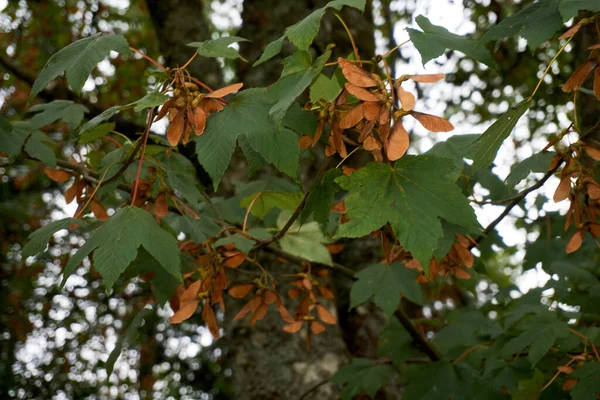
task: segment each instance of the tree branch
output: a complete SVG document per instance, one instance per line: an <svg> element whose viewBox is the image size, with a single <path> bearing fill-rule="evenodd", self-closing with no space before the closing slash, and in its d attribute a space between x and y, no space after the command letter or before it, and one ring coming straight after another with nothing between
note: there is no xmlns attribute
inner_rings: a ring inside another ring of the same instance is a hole
<svg viewBox="0 0 600 400"><path fill-rule="evenodd" d="M500 215L485 228L480 236L475 239L475 242L478 243L482 241L491 231L495 229L498 224L509 214L511 210L521 202L527 195L543 186L548 179L558 170L563 163L561 160L557 165L546 173L537 183L530 187L524 190L517 195L513 197L512 201L508 204ZM475 246L474 242L471 247Z"/></svg>

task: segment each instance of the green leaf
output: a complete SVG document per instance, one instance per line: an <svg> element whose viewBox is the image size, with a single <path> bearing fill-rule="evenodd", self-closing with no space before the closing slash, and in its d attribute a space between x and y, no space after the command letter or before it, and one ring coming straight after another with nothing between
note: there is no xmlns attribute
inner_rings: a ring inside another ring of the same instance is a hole
<svg viewBox="0 0 600 400"><path fill-rule="evenodd" d="M19 155L22 151L24 142L28 135L28 131L25 131L16 129L14 128L20 124L26 124L23 122L16 122L12 124L3 117L0 116L0 153L6 153L10 157Z"/></svg>
<svg viewBox="0 0 600 400"><path fill-rule="evenodd" d="M147 108L156 107L163 105L166 101L170 99L170 97L166 95L160 93L154 92L150 92L142 98L134 103L134 111L139 112Z"/></svg>
<svg viewBox="0 0 600 400"><path fill-rule="evenodd" d="M349 6L364 12L366 0L336 0L330 2L323 7L314 11L302 20L291 26L286 29L284 35L278 39L270 43L265 49L259 60L255 62L253 66L259 65L270 59L281 52L283 41L286 37L300 50L307 50L312 43L319 29L320 22L328 7L340 11L343 6Z"/></svg>
<svg viewBox="0 0 600 400"><path fill-rule="evenodd" d="M535 369L534 375L532 379L524 380L520 380L516 389L512 396L512 400L535 400L539 398L541 394L542 389L545 383L545 378L543 373L539 370Z"/></svg>
<svg viewBox="0 0 600 400"><path fill-rule="evenodd" d="M178 153L172 153L167 162L168 167L167 176L168 184L180 194L188 203L190 205L196 208L204 201L194 166L189 159Z"/></svg>
<svg viewBox="0 0 600 400"><path fill-rule="evenodd" d="M107 109L97 116L90 120L81 127L77 135L81 135L85 132L89 131L93 129L101 123L108 120L121 111L122 107L120 106L114 106Z"/></svg>
<svg viewBox="0 0 600 400"><path fill-rule="evenodd" d="M350 308L353 308L373 297L376 304L381 307L386 315L392 315L400 303L401 295L418 304L422 304L422 297L420 285L415 281L418 272L407 268L401 263L396 262L391 265L377 264L372 265L360 271L356 275L357 280L353 285L350 294Z"/></svg>
<svg viewBox="0 0 600 400"><path fill-rule="evenodd" d="M339 169L334 169L329 171L319 180L313 183L313 185L308 195L304 209L302 211L300 218L301 223L307 221L310 216L314 214L314 220L325 226L327 226L335 194L339 191L339 187L334 180L343 174Z"/></svg>
<svg viewBox="0 0 600 400"><path fill-rule="evenodd" d="M133 342L137 336L139 328L143 325L144 319L150 315L153 309L146 308L135 315L135 316L131 321L124 335L120 337L109 357L104 365L107 371L107 379L109 379L114 369L114 366L124 347Z"/></svg>
<svg viewBox="0 0 600 400"><path fill-rule="evenodd" d="M195 138L198 160L212 178L215 190L217 189L222 176L227 168L235 147L236 142L240 135L245 135L250 147L261 155L267 162L272 163L281 171L295 178L297 173L299 154L299 149L297 143L297 135L288 129L277 127L269 114L270 109L276 101L265 89L249 89L237 94L226 107L223 111L212 115L208 118L206 130L202 135Z"/></svg>
<svg viewBox="0 0 600 400"><path fill-rule="evenodd" d="M600 395L600 363L595 361L591 361L579 368L568 377L579 378L579 380L570 392L572 400L587 400L596 398L599 393Z"/></svg>
<svg viewBox="0 0 600 400"><path fill-rule="evenodd" d="M414 341L404 328L397 318L390 318L387 326L380 333L377 351L378 356L384 357L389 356L396 367L399 367L403 364L410 358L419 354L418 350L414 347Z"/></svg>
<svg viewBox="0 0 600 400"><path fill-rule="evenodd" d="M443 219L442 222L443 236L438 241L437 247L434 252L434 256L440 261L449 253L452 247L456 241L456 234L460 234L465 235L471 233L477 234L477 230L469 231L469 230L457 225L449 223Z"/></svg>
<svg viewBox="0 0 600 400"><path fill-rule="evenodd" d="M94 252L93 264L95 269L102 275L106 287L111 288L119 277L136 257L140 245L155 258L165 270L182 282L180 267L179 252L176 239L160 227L152 215L140 208L128 206L123 208L108 219L85 243L70 259L65 269L61 289L75 269L90 253Z"/></svg>
<svg viewBox="0 0 600 400"><path fill-rule="evenodd" d="M495 158L497 153L503 142L510 134L523 114L526 112L530 104L530 101L526 101L515 107L513 107L504 114L497 120L479 137L476 142L479 146L475 155L472 167L472 176L480 169L488 168Z"/></svg>
<svg viewBox="0 0 600 400"><path fill-rule="evenodd" d="M507 186L512 189L521 181L527 177L530 172L542 173L547 171L549 165L555 154L554 152L539 152L518 163L511 171L505 181Z"/></svg>
<svg viewBox="0 0 600 400"><path fill-rule="evenodd" d="M600 12L600 3L596 0L561 0L559 6L559 11L562 16L564 21L568 21L571 18L577 16L579 10L583 10L596 12Z"/></svg>
<svg viewBox="0 0 600 400"><path fill-rule="evenodd" d="M33 130L26 142L25 147L25 151L32 157L39 160L50 168L56 168L56 156L54 151L48 144L53 142L45 134L38 130Z"/></svg>
<svg viewBox="0 0 600 400"><path fill-rule="evenodd" d="M219 239L215 244L216 247L223 246L232 243L234 243L237 249L245 253L249 253L256 243L253 241L239 234L235 234L231 236ZM249 230L247 234L250 234Z"/></svg>
<svg viewBox="0 0 600 400"><path fill-rule="evenodd" d="M0 133L3 134L12 130L12 127L10 123L5 117L1 116L0 117Z"/></svg>
<svg viewBox="0 0 600 400"><path fill-rule="evenodd" d="M559 13L559 4L560 0L545 0L533 3L504 19L498 24L489 29L480 40L481 43L486 43L493 40L500 39L518 34L527 40L529 49L532 51L551 37L555 32L561 28L563 24L561 16Z"/></svg>
<svg viewBox="0 0 600 400"><path fill-rule="evenodd" d="M318 124L317 118L313 112L303 109L299 104L295 102L291 106L285 116L283 122L284 126L301 135L306 134L314 134L317 128Z"/></svg>
<svg viewBox="0 0 600 400"><path fill-rule="evenodd" d="M263 157L256 151L250 145L248 141L245 136L242 135L238 137L238 143L248 163L249 169L250 167L249 175L252 175L256 172L260 170L263 166L267 164Z"/></svg>
<svg viewBox="0 0 600 400"><path fill-rule="evenodd" d="M114 130L115 126L114 121L109 123L104 123L100 124L93 128L85 132L79 137L77 141L82 144L87 144L92 142L108 134Z"/></svg>
<svg viewBox="0 0 600 400"><path fill-rule="evenodd" d="M314 11L302 20L285 29L285 35L299 50L308 50L318 32L321 20L327 9L332 8L339 11L344 6L349 6L357 9L363 12L365 7L365 0L336 0L330 2L323 7Z"/></svg>
<svg viewBox="0 0 600 400"><path fill-rule="evenodd" d="M430 150L425 153L445 158L452 160L456 168L455 171L455 180L459 177L465 165L464 159L473 159L476 152L478 144L475 140L481 135L473 134L467 134L465 135L456 135L449 138L445 141L436 143Z"/></svg>
<svg viewBox="0 0 600 400"><path fill-rule="evenodd" d="M239 58L247 62L247 60L242 57L237 50L229 46L234 43L243 42L247 42L250 40L236 36L229 36L227 37L221 37L216 39L208 40L201 42L193 42L186 45L188 46L197 48L197 53L204 57L222 57L228 59L235 59Z"/></svg>
<svg viewBox="0 0 600 400"><path fill-rule="evenodd" d="M351 364L340 369L336 373L330 380L331 382L342 385L346 385L340 396L341 400L348 400L352 399L357 395L364 391L371 397L374 397L379 388L383 386L394 372L392 368L388 365L383 364L379 365L371 360L360 358L354 358Z"/></svg>
<svg viewBox="0 0 600 400"><path fill-rule="evenodd" d="M230 243L234 243L237 249L245 253L249 253L256 244L256 242L245 237L240 234L234 234L233 236L227 237L222 238L215 242L215 246L222 246ZM265 240L271 238L271 234L266 229L262 228L252 228L247 231L248 234L255 238Z"/></svg>
<svg viewBox="0 0 600 400"><path fill-rule="evenodd" d="M83 87L86 81L96 64L103 60L113 50L122 53L126 53L130 51L127 41L120 35L111 34L105 35L99 33L94 35L84 38L70 44L53 55L48 61L33 84L28 101L30 102L53 80L58 77L61 73L66 72L67 81L74 92L80 94Z"/></svg>
<svg viewBox="0 0 600 400"><path fill-rule="evenodd" d="M250 213L261 219L271 210L276 207L282 210L294 211L301 202L304 196L303 192L282 192L266 191L250 195L243 198L239 206L243 208L248 208L250 204L255 199L254 203L250 211Z"/></svg>
<svg viewBox="0 0 600 400"><path fill-rule="evenodd" d="M71 130L75 129L82 121L85 113L89 112L88 108L80 104L65 100L56 100L49 103L35 105L27 111L32 112L39 113L31 118L31 124L37 129L38 129L55 122L61 120L65 121Z"/></svg>
<svg viewBox="0 0 600 400"><path fill-rule="evenodd" d="M286 252L303 258L309 261L323 264L331 266L333 262L328 249L322 244L328 242L327 241L320 229L318 223L314 222L308 223L301 226L298 221L295 221L285 235L280 239L279 243L282 249ZM287 211L282 211L277 220L278 229L282 229L291 217L291 213Z"/></svg>
<svg viewBox="0 0 600 400"><path fill-rule="evenodd" d="M356 171L350 176L341 176L335 180L341 187L350 192L345 201L349 221L340 226L337 237L356 237L365 236L389 222L403 247L417 259L426 272L438 240L443 234L440 218L461 226L477 229L478 224L473 210L459 188L453 183L454 166L451 160L430 156L405 156L396 162L393 168L383 163L374 162Z"/></svg>
<svg viewBox="0 0 600 400"><path fill-rule="evenodd" d="M277 124L281 122L296 98L300 96L317 76L318 76L331 54L331 50L328 46L328 50L311 64L311 58L309 53L304 51L297 52L284 60L284 69L281 78L274 84L269 87L269 91L278 99L277 103L272 107L269 113Z"/></svg>
<svg viewBox="0 0 600 400"><path fill-rule="evenodd" d="M188 239L192 240L195 243L202 243L217 234L221 229L216 223L212 222L208 217L202 216L197 220L190 217L173 214L168 214L166 217L168 224L177 232L182 232L186 234Z"/></svg>
<svg viewBox="0 0 600 400"><path fill-rule="evenodd" d="M142 248L138 252L136 259L128 266L124 276L125 279L130 279L144 274L153 273L154 275L150 283L151 288L153 293L156 298L159 305L163 305L168 302L175 292L176 288L182 283L163 268L158 261L151 256L147 251Z"/></svg>
<svg viewBox="0 0 600 400"><path fill-rule="evenodd" d="M343 89L343 84L338 74L334 74L331 79L321 73L317 77L310 86L310 100L314 103L321 99L331 103L339 96Z"/></svg>
<svg viewBox="0 0 600 400"><path fill-rule="evenodd" d="M408 383L405 390L404 398L409 399L429 400L446 399L470 399L471 397L463 385L464 381L460 378L458 368L446 360L420 366L414 365L409 366L403 375Z"/></svg>
<svg viewBox="0 0 600 400"><path fill-rule="evenodd" d="M502 353L506 358L522 351L530 345L529 353L527 358L534 367L550 349L555 343L557 338L566 336L568 333L568 327L564 323L556 321L550 322L546 319L540 319L541 323L529 326L527 330L520 335L510 340L502 349Z"/></svg>
<svg viewBox="0 0 600 400"><path fill-rule="evenodd" d="M24 246L22 252L23 257L25 258L37 255L45 250L51 237L58 231L63 229L67 229L71 224L76 223L80 225L84 222L73 218L67 218L52 222L38 229L34 232L30 234L25 245Z"/></svg>
<svg viewBox="0 0 600 400"><path fill-rule="evenodd" d="M124 148L118 148L113 150L107 154L101 159L100 164L99 170L100 176L104 176L106 180L113 177L119 170L122 163L125 159L126 153Z"/></svg>
<svg viewBox="0 0 600 400"><path fill-rule="evenodd" d="M252 66L255 67L267 61L281 52L285 35L276 40L268 44L260 58Z"/></svg>
<svg viewBox="0 0 600 400"><path fill-rule="evenodd" d="M422 32L414 29L407 29L411 40L421 55L423 64L444 54L447 49L460 51L467 56L476 60L492 68L495 67L489 52L485 47L479 46L478 42L468 39L465 37L451 33L446 29L440 26L433 25L426 17L419 15L415 20L422 30Z"/></svg>

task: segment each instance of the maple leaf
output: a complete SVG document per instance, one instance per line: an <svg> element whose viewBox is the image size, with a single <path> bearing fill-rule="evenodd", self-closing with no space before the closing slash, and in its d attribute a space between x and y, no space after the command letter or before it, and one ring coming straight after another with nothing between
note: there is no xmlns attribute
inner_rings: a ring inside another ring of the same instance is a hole
<svg viewBox="0 0 600 400"><path fill-rule="evenodd" d="M39 104L29 108L28 112L34 112L39 113L32 117L31 122L34 127L38 129L50 124L59 120L65 121L71 130L75 129L82 121L85 113L89 112L88 108L82 105L66 100L56 100L49 103Z"/></svg>
<svg viewBox="0 0 600 400"><path fill-rule="evenodd" d="M277 126L269 112L277 101L271 90L267 93L266 89L248 89L236 95L222 112L216 114L208 119L206 128L203 135L195 137L197 155L200 162L212 178L214 187L218 188L221 178L228 166L238 138L243 135L251 149L255 151L268 162L272 163L281 171L295 178L298 166L299 150L296 134L284 126L289 126L285 118L282 126Z"/></svg>
<svg viewBox="0 0 600 400"><path fill-rule="evenodd" d="M286 234L280 241L281 248L288 253L302 257L310 261L321 263L327 265L332 265L331 255L327 249L323 244L327 242L317 222L312 222L301 225L296 220ZM277 220L278 229L282 229L291 216L291 212L287 211L282 211Z"/></svg>
<svg viewBox="0 0 600 400"><path fill-rule="evenodd" d="M61 73L66 72L67 81L73 90L79 94L92 70L96 64L103 60L112 50L127 54L130 50L127 41L120 35L109 34L105 35L99 33L94 35L84 38L70 44L53 55L48 61L34 83L31 90L28 102L30 102L53 80L58 77Z"/></svg>
<svg viewBox="0 0 600 400"><path fill-rule="evenodd" d="M571 376L574 378L580 378L571 391L572 400L582 400L595 398L600 392L600 381L598 378L600 375L600 362L594 362L587 362L583 367L577 369Z"/></svg>
<svg viewBox="0 0 600 400"><path fill-rule="evenodd" d="M351 220L340 226L337 237L360 237L380 228L389 222L402 245L409 252L424 266L428 266L438 241L443 235L440 217L455 224L467 227L479 227L473 210L459 188L451 178L455 168L451 160L430 156L405 156L391 167L383 163L374 162L356 171L350 176L343 176L336 179L337 183L350 193L345 201L347 215Z"/></svg>
<svg viewBox="0 0 600 400"><path fill-rule="evenodd" d="M415 280L416 272L407 268L400 263L395 263L389 266L382 264L378 264L372 265L360 271L355 276L359 279L353 284L350 295L350 308L353 308L373 297L376 304L381 307L387 315L391 315L397 308L401 300L400 295L403 295L410 300L417 304L422 304L421 290L419 285Z"/></svg>
<svg viewBox="0 0 600 400"><path fill-rule="evenodd" d="M351 364L340 369L330 380L331 382L346 385L340 396L343 399L349 400L364 391L371 397L375 396L377 391L388 379L393 374L393 369L388 365L379 365L371 360L360 358L354 358Z"/></svg>
<svg viewBox="0 0 600 400"><path fill-rule="evenodd" d="M92 235L78 251L70 259L65 268L61 289L65 285L66 281L85 257L94 252L93 266L103 276L105 287L110 288L136 257L140 246L147 250L160 264L165 270L181 281L179 253L177 246L177 240L170 234L159 226L152 215L139 208L129 206L123 208L116 213L96 231Z"/></svg>

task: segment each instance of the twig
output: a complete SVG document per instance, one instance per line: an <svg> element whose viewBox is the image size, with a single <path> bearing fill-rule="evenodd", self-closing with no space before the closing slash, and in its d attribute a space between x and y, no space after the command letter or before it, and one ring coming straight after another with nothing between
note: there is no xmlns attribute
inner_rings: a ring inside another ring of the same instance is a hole
<svg viewBox="0 0 600 400"><path fill-rule="evenodd" d="M207 202L210 206L218 220L222 222L223 225L227 225L223 218L218 209L210 197L205 191L201 191L201 195L205 198Z"/></svg>
<svg viewBox="0 0 600 400"><path fill-rule="evenodd" d="M564 162L564 160L559 161L555 167L550 170L534 185L524 190L514 197L512 201L508 204L502 213L486 227L480 236L476 238L474 243L469 247L471 248L484 239L486 235L490 233L510 212L520 202L530 193L538 189L561 167ZM585 133L580 136L579 141L585 142L586 138L600 131L600 119L596 124Z"/></svg>
<svg viewBox="0 0 600 400"><path fill-rule="evenodd" d="M316 384L301 395L298 399L298 400L302 400L306 398L310 394L322 386L328 383L329 381L329 379L324 379Z"/></svg>
<svg viewBox="0 0 600 400"><path fill-rule="evenodd" d="M563 161L560 161L557 165L546 173L537 183L530 187L524 190L514 197L512 201L507 205L502 213L483 230L482 235L478 236L475 241L470 247L471 248L481 241L509 214L511 210L521 202L528 194L540 188L559 168L562 165Z"/></svg>
<svg viewBox="0 0 600 400"><path fill-rule="evenodd" d="M298 256L290 254L278 248L272 247L264 247L260 250L276 255L276 256L287 260L294 264L302 265L302 264L310 262L310 261ZM348 278L355 279L355 271L341 264L335 263L331 265L324 264L316 262L311 263L316 264L322 265L334 271L340 272Z"/></svg>
<svg viewBox="0 0 600 400"><path fill-rule="evenodd" d="M111 182L117 179L126 171L129 166L134 160L136 154L140 148L142 144L143 141L139 140L132 152L129 156L127 160L126 160L118 171L112 176L104 181L103 184L106 184Z"/></svg>
<svg viewBox="0 0 600 400"><path fill-rule="evenodd" d="M418 348L426 354L427 354L432 361L438 361L442 359L442 357L437 349L425 339L417 329L412 323L408 317L401 308L399 308L393 313L399 320L407 331L410 334Z"/></svg>

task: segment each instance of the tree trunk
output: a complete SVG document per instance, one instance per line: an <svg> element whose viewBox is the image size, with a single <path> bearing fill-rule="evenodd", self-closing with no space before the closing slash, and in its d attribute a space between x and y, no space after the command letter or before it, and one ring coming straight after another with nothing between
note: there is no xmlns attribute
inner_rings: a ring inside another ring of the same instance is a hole
<svg viewBox="0 0 600 400"><path fill-rule="evenodd" d="M156 32L159 43L159 48L165 60L165 65L172 67L184 65L194 53L194 49L185 45L191 42L209 40L211 33L204 12L204 3L200 0L145 0ZM222 86L223 79L222 72L216 60L211 58L198 57L187 68L193 76L214 88Z"/></svg>
<svg viewBox="0 0 600 400"><path fill-rule="evenodd" d="M286 28L301 20L317 8L321 7L329 2L325 0L307 0L288 2L283 2L275 0L245 0L242 15L243 24L237 35L250 39L252 43L240 43L240 52L248 59L249 63L239 62L237 70L239 80L245 83L246 87L266 86L276 81L282 71L281 60L295 50L294 46L286 40L282 53L261 65L252 69L252 64L258 59L268 44L282 36ZM374 55L375 47L373 34L374 28L371 2L367 0L367 4L364 14L354 9L346 7L342 10L342 16L349 27L358 47L361 58L369 59ZM339 56L347 57L353 50L347 34L343 26L331 12L326 12L321 23L319 32L313 44L313 58L323 52L329 43L336 43L333 60Z"/></svg>
<svg viewBox="0 0 600 400"><path fill-rule="evenodd" d="M348 362L351 355L374 355L374 344L377 338L358 326L369 316L357 317L356 311L348 312L348 304L335 304L340 321L337 326L328 326L324 333L312 336L310 352L306 350L306 335L301 333L290 334L282 330L283 323L275 310L271 310L266 318L249 328L246 321L236 322L230 321L244 303L229 301L224 326L227 331L221 343L225 348L224 363L232 369L233 399L299 399L306 393L305 399L331 399L339 397L338 388L326 381L342 366ZM245 0L242 16L243 24L237 35L253 40L251 44L241 42L240 51L250 63L239 62L237 66L238 80L244 82L246 87L267 86L278 79L282 69L281 60L293 52L295 47L288 43L284 47L282 54L256 68L251 67L271 41L278 39L287 27L299 21L315 9L326 4L327 0L284 2L269 0ZM336 44L333 60L338 56L346 57L354 50L343 26L334 15L327 12L321 23L321 28L311 49L314 60L331 42ZM374 54L373 24L370 1L364 16L354 9L344 9L342 15L356 41L362 59L370 59ZM347 298L351 281L344 277L334 275L330 279L336 290L340 292L339 298ZM300 266L283 266L273 259L274 268L265 267L280 274L299 272ZM368 250L369 263L373 260L373 253ZM364 340L362 345L357 344L360 340ZM290 313L295 311L289 307Z"/></svg>

